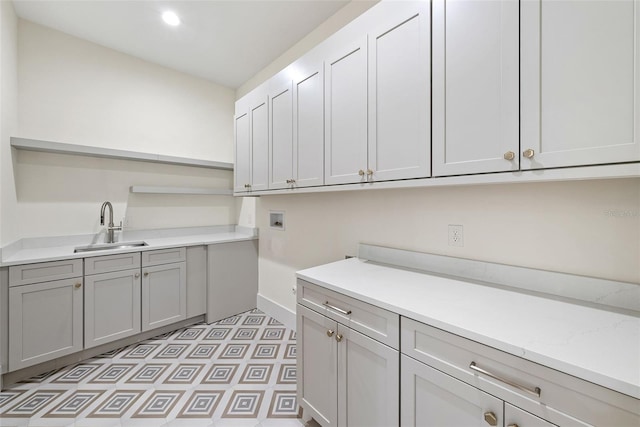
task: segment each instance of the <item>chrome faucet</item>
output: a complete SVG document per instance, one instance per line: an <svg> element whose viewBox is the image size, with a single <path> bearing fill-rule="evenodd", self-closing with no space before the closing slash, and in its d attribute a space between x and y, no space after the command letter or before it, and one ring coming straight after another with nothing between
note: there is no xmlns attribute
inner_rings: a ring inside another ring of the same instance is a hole
<svg viewBox="0 0 640 427"><path fill-rule="evenodd" d="M105 201L102 205L101 209L100 218L100 225L105 225L105 208L109 208L109 222L107 228L107 243L115 243L114 234L114 230L122 230L122 222L120 222L120 226L114 226L113 219L113 209L112 205L109 201Z"/></svg>

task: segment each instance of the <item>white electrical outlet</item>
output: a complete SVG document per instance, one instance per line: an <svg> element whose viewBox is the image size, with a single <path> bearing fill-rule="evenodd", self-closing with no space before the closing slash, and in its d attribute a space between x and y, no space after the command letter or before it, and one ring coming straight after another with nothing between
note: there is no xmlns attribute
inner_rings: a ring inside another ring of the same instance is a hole
<svg viewBox="0 0 640 427"><path fill-rule="evenodd" d="M463 227L462 225L448 225L448 242L449 246L453 246L462 247L464 246Z"/></svg>

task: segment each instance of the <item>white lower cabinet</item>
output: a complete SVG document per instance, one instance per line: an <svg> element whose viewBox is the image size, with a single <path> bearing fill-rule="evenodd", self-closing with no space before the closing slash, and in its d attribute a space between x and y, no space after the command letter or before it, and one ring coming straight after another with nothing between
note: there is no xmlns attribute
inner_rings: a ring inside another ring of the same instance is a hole
<svg viewBox="0 0 640 427"><path fill-rule="evenodd" d="M297 308L298 352L298 401L313 418L323 426L391 426L398 425L399 419L399 355L398 351L341 324L325 316L298 304Z"/></svg>
<svg viewBox="0 0 640 427"><path fill-rule="evenodd" d="M470 427L502 426L507 427L551 427L555 425L461 381L436 369L415 360L405 355L401 355L401 425L405 427L409 426Z"/></svg>
<svg viewBox="0 0 640 427"><path fill-rule="evenodd" d="M143 267L142 288L142 330L146 331L177 322L186 318L186 262L174 263Z"/></svg>
<svg viewBox="0 0 640 427"><path fill-rule="evenodd" d="M85 293L84 297L85 303L84 309L85 317L84 333L85 339L85 349L112 341L134 335L141 331L141 285L140 268L85 276Z"/></svg>
<svg viewBox="0 0 640 427"><path fill-rule="evenodd" d="M82 278L78 277L19 286L10 286L9 293L9 371L17 370L82 350L83 346L83 297Z"/></svg>
<svg viewBox="0 0 640 427"><path fill-rule="evenodd" d="M466 427L503 426L503 402L495 397L405 355L401 355L401 423L402 427L411 426Z"/></svg>

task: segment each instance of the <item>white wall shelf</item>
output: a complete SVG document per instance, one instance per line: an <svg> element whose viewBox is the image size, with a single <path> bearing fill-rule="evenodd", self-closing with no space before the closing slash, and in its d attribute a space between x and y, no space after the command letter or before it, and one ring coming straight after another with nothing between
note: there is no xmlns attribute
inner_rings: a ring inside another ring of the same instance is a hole
<svg viewBox="0 0 640 427"><path fill-rule="evenodd" d="M126 160L142 161L178 165L216 169L225 170L233 170L233 163L221 162L170 156L166 155L105 148L40 140L15 137L11 137L11 147L21 150L87 156L91 157L108 158Z"/></svg>
<svg viewBox="0 0 640 427"><path fill-rule="evenodd" d="M130 193L164 194L173 194L196 195L233 195L233 191L231 189L215 188L205 188L183 187L146 186L130 186Z"/></svg>

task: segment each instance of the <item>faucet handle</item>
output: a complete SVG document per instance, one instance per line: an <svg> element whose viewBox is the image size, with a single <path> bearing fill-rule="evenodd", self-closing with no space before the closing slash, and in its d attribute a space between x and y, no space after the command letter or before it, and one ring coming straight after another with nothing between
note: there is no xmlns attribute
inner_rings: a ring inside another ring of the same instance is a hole
<svg viewBox="0 0 640 427"><path fill-rule="evenodd" d="M119 226L112 226L108 227L108 230L122 230L123 228L122 222L121 220Z"/></svg>

